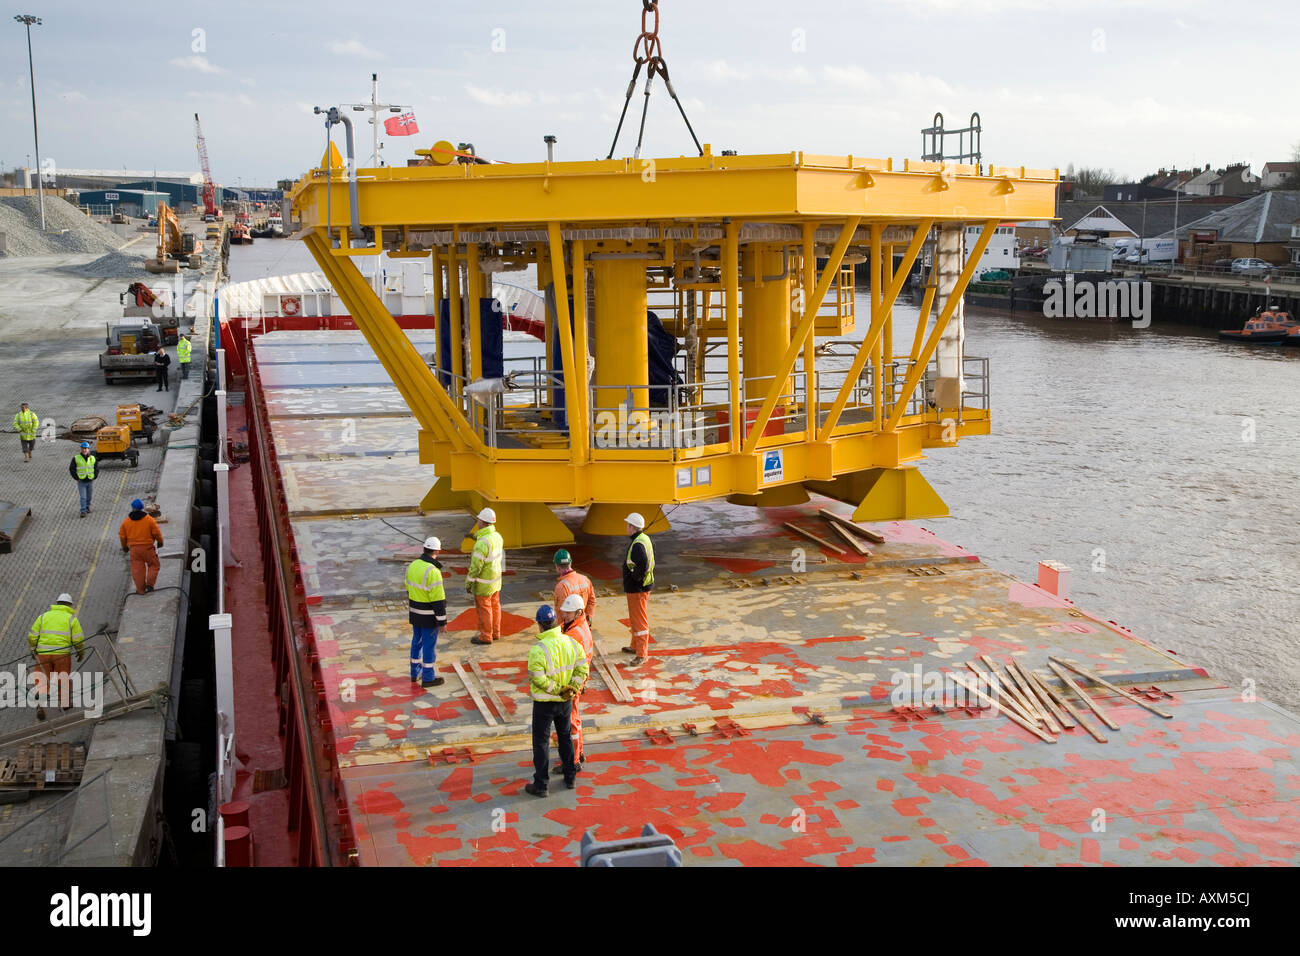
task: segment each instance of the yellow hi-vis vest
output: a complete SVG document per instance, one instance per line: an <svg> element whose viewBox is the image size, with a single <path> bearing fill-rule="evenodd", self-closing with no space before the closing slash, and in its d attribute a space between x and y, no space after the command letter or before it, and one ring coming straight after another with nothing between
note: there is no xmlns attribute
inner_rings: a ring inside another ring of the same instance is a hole
<svg viewBox="0 0 1300 956"><path fill-rule="evenodd" d="M427 627L442 627L445 623L445 593L442 576L438 566L420 556L408 565L405 581L408 597L409 623Z"/></svg>
<svg viewBox="0 0 1300 956"><path fill-rule="evenodd" d="M29 409L25 412L21 411L14 416L13 423L14 427L19 433L22 440L30 441L35 439L39 428L39 420L36 414Z"/></svg>
<svg viewBox="0 0 1300 956"><path fill-rule="evenodd" d="M563 633L558 625L538 635L539 639L530 650L528 657L529 687L532 699L536 701L561 701L560 690L570 683L581 685L587 680L589 669L585 652L578 640Z"/></svg>
<svg viewBox="0 0 1300 956"><path fill-rule="evenodd" d="M179 363L184 364L189 363L191 359L192 345L187 339L180 339L176 346Z"/></svg>
<svg viewBox="0 0 1300 956"><path fill-rule="evenodd" d="M64 604L54 604L36 619L29 632L28 639L31 650L38 654L54 654L67 653L74 645L79 650L84 649L84 636L82 628L75 615L73 608Z"/></svg>
<svg viewBox="0 0 1300 956"><path fill-rule="evenodd" d="M501 590L503 546L502 536L496 531L494 525L488 525L475 533L476 540L467 574L467 582L475 596L489 596Z"/></svg>
<svg viewBox="0 0 1300 956"><path fill-rule="evenodd" d="M93 480L95 473L95 455L85 456L78 454L75 458L77 476L78 480Z"/></svg>
<svg viewBox="0 0 1300 956"><path fill-rule="evenodd" d="M643 531L633 538L629 545L626 561L626 566L630 572L635 568L631 553L634 546L639 542L644 546L647 562L647 569L642 582L642 586L651 586L654 581L655 558L651 538Z"/></svg>

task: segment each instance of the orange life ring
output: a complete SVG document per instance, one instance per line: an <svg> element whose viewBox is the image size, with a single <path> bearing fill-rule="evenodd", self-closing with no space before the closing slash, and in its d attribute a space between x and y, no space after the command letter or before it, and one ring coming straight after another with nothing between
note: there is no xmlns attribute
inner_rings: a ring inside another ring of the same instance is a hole
<svg viewBox="0 0 1300 956"><path fill-rule="evenodd" d="M282 299L281 305L282 313L287 316L293 316L298 314L301 309L301 302L299 297L293 296L289 296Z"/></svg>

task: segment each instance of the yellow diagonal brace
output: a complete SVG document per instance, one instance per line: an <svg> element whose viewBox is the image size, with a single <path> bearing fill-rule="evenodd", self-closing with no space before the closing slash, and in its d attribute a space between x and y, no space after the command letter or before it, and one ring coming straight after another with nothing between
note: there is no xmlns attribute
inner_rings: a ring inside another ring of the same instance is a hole
<svg viewBox="0 0 1300 956"><path fill-rule="evenodd" d="M573 337L568 297L568 285L564 259L563 242L559 223L553 222L548 224L550 263L559 333L562 369L564 374L566 415L570 437L570 458L576 463L581 461L578 450L586 447L586 422L579 390L581 386L580 378L576 374ZM575 262L575 268L582 268L581 262Z"/></svg>
<svg viewBox="0 0 1300 956"><path fill-rule="evenodd" d="M398 324L351 261L332 256L321 235L314 232L304 237L310 251L345 304L357 325L394 381L395 385L424 430L444 437L458 452L469 448L484 454L486 449L457 407L453 404Z"/></svg>
<svg viewBox="0 0 1300 956"><path fill-rule="evenodd" d="M832 405L826 422L819 431L818 440L825 441L835 428L849 397L867 359L874 351L876 342L884 327L886 315L896 300L933 224L932 218L922 221L917 227L911 242L879 305L879 312L873 295L872 321L868 331L863 339L842 385ZM877 255L873 248L872 255Z"/></svg>
<svg viewBox="0 0 1300 956"><path fill-rule="evenodd" d="M742 453L751 455L768 422L798 356L830 285L836 278L848 245L862 217L855 216L848 218L832 250L822 275L809 301L805 302L805 313L792 337L758 415L744 442ZM733 422L733 430L746 424L742 422Z"/></svg>
<svg viewBox="0 0 1300 956"><path fill-rule="evenodd" d="M971 277L991 239L1000 220L987 220L981 234L969 256L937 320L935 326L920 355L916 357L884 430L895 431L950 319L960 302ZM934 267L938 267L938 253L936 248Z"/></svg>

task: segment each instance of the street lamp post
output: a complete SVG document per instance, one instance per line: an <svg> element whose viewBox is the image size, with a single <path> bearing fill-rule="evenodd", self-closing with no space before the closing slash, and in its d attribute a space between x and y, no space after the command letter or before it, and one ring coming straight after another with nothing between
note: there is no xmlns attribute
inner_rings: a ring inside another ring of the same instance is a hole
<svg viewBox="0 0 1300 956"><path fill-rule="evenodd" d="M29 80L30 78L36 160L38 192L38 202L40 213L41 229L44 233L46 226L44 213L42 175L40 160L36 104L34 88L34 70L32 56L30 29L32 25L41 25L41 18L31 15L17 15L13 18L26 26L29 57Z"/></svg>

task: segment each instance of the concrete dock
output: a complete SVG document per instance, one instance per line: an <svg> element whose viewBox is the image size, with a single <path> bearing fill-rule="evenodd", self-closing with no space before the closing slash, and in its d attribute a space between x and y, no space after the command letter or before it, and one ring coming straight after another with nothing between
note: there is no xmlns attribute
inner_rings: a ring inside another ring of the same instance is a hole
<svg viewBox="0 0 1300 956"><path fill-rule="evenodd" d="M151 865L163 850L161 807L165 741L174 737L180 668L178 637L184 634L188 600L185 590L191 561L190 528L210 322L197 324L190 378L182 382L172 346L171 391L159 393L152 384L106 386L96 360L104 345L104 325L121 317L118 295L130 281L158 281L144 272L119 278L88 278L76 272L98 257L83 255L0 259L0 408L6 433L0 445L0 498L32 508L13 553L0 556L0 659L6 672L30 664L26 634L33 620L63 591L70 592L89 642L86 660L73 668L88 674L121 666L136 691L159 691L150 706L100 722L85 721L61 733L31 740L84 743L87 753L82 789L66 793L8 793L0 812L0 865ZM76 489L66 470L77 446L59 437L78 416L96 415L112 422L117 404L138 403L162 409L152 445L139 441L139 467L120 461L102 462L89 516L80 517ZM154 593L136 597L116 532L135 497L158 502L164 516L160 572ZM9 422L23 400L51 427L42 432L31 463L25 463ZM31 708L0 709L0 734L10 740L44 728ZM205 259L201 280L211 283L219 261L214 248ZM148 255L147 240L127 244L123 255ZM121 698L110 679L104 680L106 706ZM167 422L173 411L185 416L181 424ZM0 756L12 756L15 743L0 748Z"/></svg>

